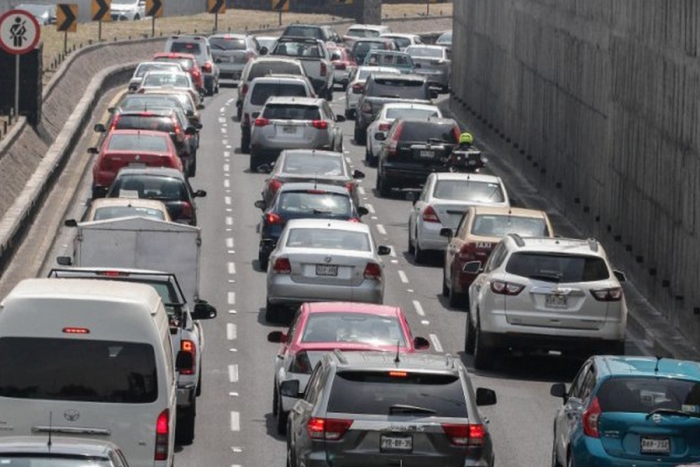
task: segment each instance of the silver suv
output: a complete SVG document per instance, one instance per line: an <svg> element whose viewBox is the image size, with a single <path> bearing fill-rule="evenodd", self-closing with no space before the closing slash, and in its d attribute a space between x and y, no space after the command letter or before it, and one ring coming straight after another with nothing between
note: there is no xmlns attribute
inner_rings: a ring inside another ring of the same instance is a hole
<svg viewBox="0 0 700 467"><path fill-rule="evenodd" d="M172 53L188 53L194 55L198 64L202 70L204 77L204 85L207 95L213 95L219 92L219 79L220 71L212 56L211 47L208 38L204 36L194 35L173 35L168 38L165 48L165 52Z"/></svg>
<svg viewBox="0 0 700 467"><path fill-rule="evenodd" d="M602 246L594 239L587 240L541 237L522 237L516 234L509 234L497 245L482 270L480 261L469 262L464 265L463 272L474 274L481 272L469 288L470 305L467 320L465 352L474 355L474 366L478 369L490 369L498 352L510 349L529 350L558 350L589 356L594 353L624 354L625 331L627 318L627 309L621 282L625 281L624 274L611 268Z"/></svg>
<svg viewBox="0 0 700 467"><path fill-rule="evenodd" d="M287 428L287 467L346 467L364 465L430 466L449 467L493 466L494 454L491 437L478 407L496 404L496 394L490 389L478 388L475 393L466 369L458 359L447 356L421 354L409 355L390 352L341 352L337 350L323 357L314 370L303 394L299 394L299 380L287 380L280 384L281 395L300 398L290 413Z"/></svg>

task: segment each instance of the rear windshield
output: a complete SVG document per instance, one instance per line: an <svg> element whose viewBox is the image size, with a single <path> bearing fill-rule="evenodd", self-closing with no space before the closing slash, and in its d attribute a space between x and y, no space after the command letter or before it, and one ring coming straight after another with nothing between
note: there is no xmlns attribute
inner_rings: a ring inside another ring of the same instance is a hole
<svg viewBox="0 0 700 467"><path fill-rule="evenodd" d="M394 377L389 370L384 372L339 372L334 379L328 404L328 412L359 414L398 415L400 414L466 418L468 416L464 393L459 376L442 374L426 374L396 371Z"/></svg>
<svg viewBox="0 0 700 467"><path fill-rule="evenodd" d="M247 45L245 40L240 38L231 37L229 38L209 38L210 45L213 50L247 50Z"/></svg>
<svg viewBox="0 0 700 467"><path fill-rule="evenodd" d="M0 464L4 467L111 467L115 465L108 459L100 457L88 456L74 456L54 454L50 456L42 455L12 454L0 454Z"/></svg>
<svg viewBox="0 0 700 467"><path fill-rule="evenodd" d="M367 95L374 96L392 98L421 99L426 100L430 98L429 92L428 88L422 80L410 80L398 78L379 78L371 81L367 90Z"/></svg>
<svg viewBox="0 0 700 467"><path fill-rule="evenodd" d="M544 219L538 218L501 215L477 215L473 223L471 232L473 235L489 237L503 237L509 234L514 233L524 237L533 237L550 236L550 232Z"/></svg>
<svg viewBox="0 0 700 467"><path fill-rule="evenodd" d="M696 416L700 416L700 386L698 382L667 378L636 377L632 378L617 377L606 380L600 388L597 395L602 412L626 412L649 413L657 409L665 409L681 411Z"/></svg>
<svg viewBox="0 0 700 467"><path fill-rule="evenodd" d="M288 36L303 37L313 38L322 40L324 39L321 28L301 26L290 26L285 30L284 35Z"/></svg>
<svg viewBox="0 0 700 467"><path fill-rule="evenodd" d="M385 115L387 119L408 118L419 118L440 117L440 113L436 110L429 109L415 108L391 108L393 109L388 109Z"/></svg>
<svg viewBox="0 0 700 467"><path fill-rule="evenodd" d="M143 86L158 87L164 86L181 87L189 87L190 83L187 76L183 74L169 74L161 73L155 74L151 73L144 77L143 82Z"/></svg>
<svg viewBox="0 0 700 467"><path fill-rule="evenodd" d="M94 217L94 220L102 220L127 217L135 216L153 218L160 220L164 220L165 218L163 212L157 209L141 207L121 206L110 206L96 209Z"/></svg>
<svg viewBox="0 0 700 467"><path fill-rule="evenodd" d="M275 55L294 56L304 58L317 58L322 56L322 52L321 49L317 43L303 42L288 42L278 42L272 54Z"/></svg>
<svg viewBox="0 0 700 467"><path fill-rule="evenodd" d="M117 178L110 189L109 197L134 197L160 200L165 202L183 200L188 201L187 189L183 181L175 178L165 177L130 175L125 175Z"/></svg>
<svg viewBox="0 0 700 467"><path fill-rule="evenodd" d="M107 150L112 151L132 151L137 150L142 151L165 152L169 151L166 138L164 137L152 135L133 135L115 134L110 137Z"/></svg>
<svg viewBox="0 0 700 467"><path fill-rule="evenodd" d="M252 65L248 77L249 80L259 77L271 74L279 74L302 75L304 74L302 69L298 63L292 63L285 61L284 62L264 61Z"/></svg>
<svg viewBox="0 0 700 467"><path fill-rule="evenodd" d="M414 57L437 58L443 58L443 51L439 49L435 48L421 47L409 47L405 52Z"/></svg>
<svg viewBox="0 0 700 467"><path fill-rule="evenodd" d="M268 98L272 96L306 97L309 97L305 85L298 83L257 83L253 88L251 96L251 104L260 106L264 105Z"/></svg>
<svg viewBox="0 0 700 467"><path fill-rule="evenodd" d="M345 174L344 165L341 156L337 156L321 154L293 153L288 153L284 158L284 164L282 168L282 172L288 174L309 174L319 176L341 176Z"/></svg>
<svg viewBox="0 0 700 467"><path fill-rule="evenodd" d="M365 56L369 52L373 50L383 50L387 49L384 42L374 41L369 41L365 42L358 42L353 46L352 53L356 56Z"/></svg>
<svg viewBox="0 0 700 467"><path fill-rule="evenodd" d="M171 42L170 52L177 53L189 53L195 55L200 55L202 48L201 50L200 44L196 43L184 42Z"/></svg>
<svg viewBox="0 0 700 467"><path fill-rule="evenodd" d="M400 142L419 142L424 143L429 141L434 142L452 144L457 144L459 130L451 123L440 123L424 121L408 121L403 123L400 138Z"/></svg>
<svg viewBox="0 0 700 467"><path fill-rule="evenodd" d="M144 64L139 66L136 71L135 75L138 77L142 77L148 72L154 70L161 70L166 69L176 71L182 71L179 65L175 63L162 63L160 64Z"/></svg>
<svg viewBox="0 0 700 467"><path fill-rule="evenodd" d="M386 53L370 53L367 57L367 61L370 66L374 65L381 66L411 66L412 62L410 56L407 55Z"/></svg>
<svg viewBox="0 0 700 467"><path fill-rule="evenodd" d="M318 107L314 106L288 104L274 104L272 105L267 105L263 112L263 117L268 119L279 120L320 120L320 113Z"/></svg>
<svg viewBox="0 0 700 467"><path fill-rule="evenodd" d="M359 80L364 82L371 73L387 73L400 74L400 71L394 68L381 68L383 69L363 67L359 73Z"/></svg>
<svg viewBox="0 0 700 467"><path fill-rule="evenodd" d="M411 41L409 38L399 37L393 37L391 38L399 47L403 48L407 47L411 45Z"/></svg>
<svg viewBox="0 0 700 467"><path fill-rule="evenodd" d="M333 229L323 229L295 228L290 231L288 237L286 247L303 248L330 249L360 251L370 251L370 240L368 235L363 232L351 232Z"/></svg>
<svg viewBox="0 0 700 467"><path fill-rule="evenodd" d="M121 103L119 105L119 110L130 110L134 111L138 110L145 111L156 109L170 109L185 103L176 97L172 97L154 94L146 94L144 95L133 95L129 96Z"/></svg>
<svg viewBox="0 0 700 467"><path fill-rule="evenodd" d="M506 266L506 271L511 274L549 282L560 282L564 283L579 282L591 282L609 279L608 269L604 260L600 257L577 255L521 252L513 254Z"/></svg>
<svg viewBox="0 0 700 467"><path fill-rule="evenodd" d="M380 34L380 32L375 30L369 29L359 29L361 28L355 29L351 28L347 30L346 35L352 37L378 37Z"/></svg>
<svg viewBox="0 0 700 467"><path fill-rule="evenodd" d="M285 214L292 215L307 214L311 216L317 215L327 217L339 217L348 218L352 215L350 197L341 194L308 192L306 191L286 191L280 193L277 205L278 211Z"/></svg>
<svg viewBox="0 0 700 467"><path fill-rule="evenodd" d="M379 346L386 345L400 346L405 347L406 341L398 320L395 316L380 316L372 314L362 313L323 312L310 314L300 341L313 343L320 342L337 342L362 343Z"/></svg>
<svg viewBox="0 0 700 467"><path fill-rule="evenodd" d="M485 203L498 203L504 201L504 193L499 183L470 181L466 180L441 180L437 182L432 196L439 199Z"/></svg>
<svg viewBox="0 0 700 467"><path fill-rule="evenodd" d="M156 360L153 347L147 344L128 342L57 338L0 337L0 397L109 403L150 403L156 401L158 394Z"/></svg>
<svg viewBox="0 0 700 467"><path fill-rule="evenodd" d="M115 124L115 129L138 129L169 132L174 131L174 124L170 117L153 115L148 116L142 115L120 115Z"/></svg>
<svg viewBox="0 0 700 467"><path fill-rule="evenodd" d="M164 58L157 58L154 60L158 61L178 63L183 69L187 71L194 67L194 60L185 58L168 58L162 57Z"/></svg>

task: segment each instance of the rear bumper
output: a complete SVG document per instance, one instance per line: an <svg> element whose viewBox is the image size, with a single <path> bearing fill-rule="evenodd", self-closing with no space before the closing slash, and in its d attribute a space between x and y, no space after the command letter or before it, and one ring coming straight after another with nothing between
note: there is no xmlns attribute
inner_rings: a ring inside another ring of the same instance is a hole
<svg viewBox="0 0 700 467"><path fill-rule="evenodd" d="M177 407L188 407L192 405L194 401L196 394L196 383L188 383L186 384L178 384L177 391Z"/></svg>
<svg viewBox="0 0 700 467"><path fill-rule="evenodd" d="M633 459L627 459L619 457L614 457L607 453L604 448L600 439L593 438L586 436L582 436L572 447L573 453L574 465L592 467L672 467L699 462L699 457L692 458L678 459L670 461L657 460L659 456L649 456L650 460L641 459L637 458Z"/></svg>
<svg viewBox="0 0 700 467"><path fill-rule="evenodd" d="M289 275L268 274L267 285L267 297L270 303L277 305L287 305L292 306L299 305L304 302L335 301L346 301L383 304L384 283L365 279L359 286L347 286L310 284L293 282Z"/></svg>

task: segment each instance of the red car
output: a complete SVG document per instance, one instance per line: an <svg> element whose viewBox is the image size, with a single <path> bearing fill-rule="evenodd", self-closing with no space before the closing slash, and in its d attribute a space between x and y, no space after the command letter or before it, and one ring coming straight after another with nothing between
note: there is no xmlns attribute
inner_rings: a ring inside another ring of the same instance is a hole
<svg viewBox="0 0 700 467"><path fill-rule="evenodd" d="M343 91L347 88L350 76L357 65L354 59L348 50L342 46L336 46L334 47L328 47L328 50L331 55L331 62L333 67L334 79L334 84L341 84Z"/></svg>
<svg viewBox="0 0 700 467"><path fill-rule="evenodd" d="M183 166L175 146L167 133L158 131L130 130L113 130L106 137L100 151L95 148L90 148L89 153L98 155L93 168L92 198L99 198L104 196L121 168L128 166L168 167L183 171Z"/></svg>
<svg viewBox="0 0 700 467"><path fill-rule="evenodd" d="M162 52L153 54L153 61L165 61L179 63L183 69L185 71L189 73L195 86L200 93L204 93L204 77L201 69L196 60L196 58L193 54L185 53L173 53Z"/></svg>
<svg viewBox="0 0 700 467"><path fill-rule="evenodd" d="M284 433L288 414L297 399L279 395L279 385L284 381L294 379L301 382L299 392L303 391L315 365L326 352L338 349L344 351L361 351L374 350L395 353L411 353L429 348L430 344L425 338L413 336L406 318L401 308L393 306L359 303L339 302L319 302L315 303L304 303L294 317L287 333L276 331L268 334L268 341L281 343L275 363L275 374L273 391L273 412L277 417L277 429L280 434Z"/></svg>

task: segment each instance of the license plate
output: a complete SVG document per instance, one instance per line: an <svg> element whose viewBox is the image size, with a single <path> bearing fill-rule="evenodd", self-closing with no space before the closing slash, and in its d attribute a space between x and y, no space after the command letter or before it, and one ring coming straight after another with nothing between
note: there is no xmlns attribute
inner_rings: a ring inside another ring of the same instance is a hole
<svg viewBox="0 0 700 467"><path fill-rule="evenodd" d="M134 168L142 168L146 167L146 164L142 162L132 162L128 164L129 167Z"/></svg>
<svg viewBox="0 0 700 467"><path fill-rule="evenodd" d="M551 294L546 296L546 300L545 303L546 307L553 308L568 308L568 299L566 295L556 294Z"/></svg>
<svg viewBox="0 0 700 467"><path fill-rule="evenodd" d="M412 436L381 435L380 442L380 451L405 452L412 452Z"/></svg>
<svg viewBox="0 0 700 467"><path fill-rule="evenodd" d="M648 437L641 437L641 450L640 448L642 454L670 454L670 438Z"/></svg>
<svg viewBox="0 0 700 467"><path fill-rule="evenodd" d="M296 128L295 126L283 126L283 133L290 134L295 134L297 129Z"/></svg>
<svg viewBox="0 0 700 467"><path fill-rule="evenodd" d="M235 61L235 57L230 57L229 59L230 63L235 63L236 59Z"/></svg>
<svg viewBox="0 0 700 467"><path fill-rule="evenodd" d="M434 151L426 150L421 150L420 153L420 157L423 158L433 158L435 154L435 152Z"/></svg>
<svg viewBox="0 0 700 467"><path fill-rule="evenodd" d="M316 267L316 276L338 276L338 265L333 265L318 264Z"/></svg>

